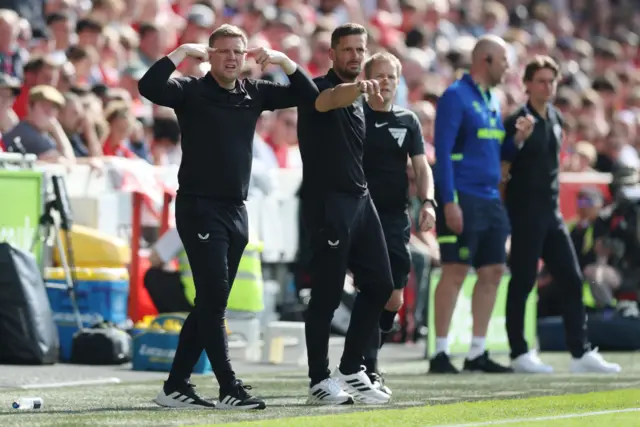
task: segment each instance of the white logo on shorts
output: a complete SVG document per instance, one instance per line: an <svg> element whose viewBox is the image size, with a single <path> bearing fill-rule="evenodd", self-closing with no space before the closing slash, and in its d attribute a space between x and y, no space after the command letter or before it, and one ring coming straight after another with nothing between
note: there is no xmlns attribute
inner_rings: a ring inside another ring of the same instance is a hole
<svg viewBox="0 0 640 427"><path fill-rule="evenodd" d="M208 241L210 235L209 233L205 234L203 234L197 233L198 236L201 241Z"/></svg>
<svg viewBox="0 0 640 427"><path fill-rule="evenodd" d="M330 247L335 248L339 245L340 241L338 240L334 241L328 240L328 243Z"/></svg>

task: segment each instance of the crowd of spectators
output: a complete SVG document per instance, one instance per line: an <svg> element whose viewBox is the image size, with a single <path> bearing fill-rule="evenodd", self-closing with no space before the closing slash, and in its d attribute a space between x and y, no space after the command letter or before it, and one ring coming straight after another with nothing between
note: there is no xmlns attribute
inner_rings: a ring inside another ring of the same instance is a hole
<svg viewBox="0 0 640 427"><path fill-rule="evenodd" d="M206 43L211 30L226 22L242 27L249 36L249 47L261 46L281 50L316 77L329 69L330 34L334 27L346 22L358 22L369 28L369 52L388 50L399 58L404 68L396 102L415 111L422 124L429 162L434 162L433 141L434 105L446 87L468 66L475 38L488 33L503 37L509 44L510 69L503 84L495 91L502 101L504 116L525 99L520 77L525 62L534 54L550 54L561 65L562 77L555 102L562 112L565 124L561 169L572 172L610 172L620 164L640 169L640 37L640 1L625 0L166 0L0 0L0 150L26 150L44 161L72 164L84 162L98 168L106 155L145 160L154 165L180 164L179 128L172 112L152 105L138 93L137 82L152 63L183 43ZM296 109L267 113L259 120L253 154L258 168L301 168L296 136ZM263 70L249 61L243 75L286 83L286 76L278 68ZM205 75L207 66L189 58L179 66L176 75ZM437 245L431 235L416 235L413 243L437 260Z"/></svg>

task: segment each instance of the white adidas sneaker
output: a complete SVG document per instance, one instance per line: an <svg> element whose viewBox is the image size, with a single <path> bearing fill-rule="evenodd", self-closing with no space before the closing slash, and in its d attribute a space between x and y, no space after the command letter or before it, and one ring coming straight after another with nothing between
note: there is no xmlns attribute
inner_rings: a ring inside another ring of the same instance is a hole
<svg viewBox="0 0 640 427"><path fill-rule="evenodd" d="M327 378L309 389L309 396L307 402L310 405L345 405L354 403L353 397L344 391L336 380L332 378Z"/></svg>
<svg viewBox="0 0 640 427"><path fill-rule="evenodd" d="M618 364L605 361L600 353L599 353L597 348L596 348L586 353L579 359L572 359L570 365L570 371L573 373L617 373L621 372L621 368Z"/></svg>
<svg viewBox="0 0 640 427"><path fill-rule="evenodd" d="M514 372L521 373L552 373L553 369L552 367L543 363L534 349L526 353L519 356L511 362L511 366Z"/></svg>
<svg viewBox="0 0 640 427"><path fill-rule="evenodd" d="M172 387L166 383L153 401L155 403L160 406L170 408L184 408L207 409L211 409L215 407L214 403L205 399L194 390L195 386L191 384L184 384L179 387Z"/></svg>
<svg viewBox="0 0 640 427"><path fill-rule="evenodd" d="M363 368L358 372L354 374L346 375L341 372L339 368L337 368L332 376L333 378L337 380L342 389L353 396L357 402L368 404L384 404L389 402L391 396L382 391L374 386Z"/></svg>

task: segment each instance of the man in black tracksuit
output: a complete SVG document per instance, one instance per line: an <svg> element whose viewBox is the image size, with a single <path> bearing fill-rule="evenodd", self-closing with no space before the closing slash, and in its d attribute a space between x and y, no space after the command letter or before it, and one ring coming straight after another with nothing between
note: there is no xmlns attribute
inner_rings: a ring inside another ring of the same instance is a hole
<svg viewBox="0 0 640 427"><path fill-rule="evenodd" d="M182 134L182 160L178 174L179 188L176 203L176 225L191 266L197 294L194 309L185 320L169 377L155 401L161 406L176 407L210 407L214 405L199 396L188 381L194 366L205 349L220 387L220 400L215 407L222 409L265 409L265 403L249 395L245 390L250 388L237 379L230 364L224 320L227 299L248 239L248 219L244 201L247 197L252 161L252 145L257 121L262 111L287 108L303 103L313 102L317 96L317 88L306 74L283 53L262 49L247 50L247 37L238 27L223 25L211 34L208 46L191 44L183 45L153 65L139 83L140 93L152 102L175 109ZM260 80L238 79L248 53L264 67L270 64L278 64L289 76L291 85L279 85ZM176 67L187 56L209 61L212 70L203 78L188 77L170 78Z"/></svg>
<svg viewBox="0 0 640 427"><path fill-rule="evenodd" d="M506 203L512 229L510 263L511 274L506 309L506 326L511 350L512 368L518 372L541 373L551 372L552 368L541 361L534 350L530 351L524 338L524 322L526 301L535 283L539 257L543 259L546 267L557 282L564 287L564 320L567 343L572 356L570 368L572 372L619 372L620 366L605 361L591 346L587 340L585 310L582 298L583 278L572 242L559 210L558 201L559 186L558 173L563 121L560 114L550 102L555 93L559 72L557 64L548 56L536 56L525 68L524 81L529 97L528 103L505 120L506 135L502 147L502 159L510 164L510 179L507 184L505 193Z"/></svg>
<svg viewBox="0 0 640 427"><path fill-rule="evenodd" d="M379 215L386 242L394 285L394 290L380 318L379 329L374 332L370 345L364 356L364 366L372 383L387 394L391 394L391 390L384 384L377 367L378 353L383 342L380 334L390 332L395 317L403 302L403 290L407 283L411 267L411 258L408 245L411 234L411 222L407 210L409 202L409 184L407 174L407 164L408 158L415 173L418 196L422 202L419 219L421 231L428 231L435 223L435 209L433 179L425 154L425 145L419 120L413 112L393 104L401 72L401 64L395 56L387 53L376 53L365 62L365 78L379 80L383 102L378 102L372 97L364 106L366 126L366 135L363 165L372 199Z"/></svg>
<svg viewBox="0 0 640 427"><path fill-rule="evenodd" d="M363 354L393 288L388 256L380 221L368 191L362 163L365 128L363 92L380 98L378 81L355 81L361 72L366 52L367 37L365 28L355 24L347 24L337 28L332 35L331 52L333 67L327 74L314 80L320 92L315 102L299 108L298 133L303 166L303 179L301 191L303 222L309 238L312 253L308 268L310 277L311 297L306 315L306 338L310 383L308 404L353 404L354 398L363 403L387 403L390 396L375 388L361 367ZM328 346L332 318L339 305L348 268L352 271L360 288L353 307L342 359L332 379L328 364Z"/></svg>

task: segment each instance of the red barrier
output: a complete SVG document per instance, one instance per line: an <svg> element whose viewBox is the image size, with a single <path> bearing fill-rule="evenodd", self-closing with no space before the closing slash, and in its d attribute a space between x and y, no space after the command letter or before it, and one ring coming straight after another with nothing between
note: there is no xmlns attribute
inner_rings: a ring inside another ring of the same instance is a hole
<svg viewBox="0 0 640 427"><path fill-rule="evenodd" d="M142 208L145 203L146 197L142 194L135 191L132 195L133 208L132 206L132 222L131 245L132 258L130 268L130 290L128 310L129 317L135 322L140 320L146 315L156 315L157 311L144 285L144 277L151 264L147 256L141 253L140 244L142 233ZM160 229L161 235L169 228L170 220L170 204L175 194L167 191L164 196L164 203L162 211Z"/></svg>

